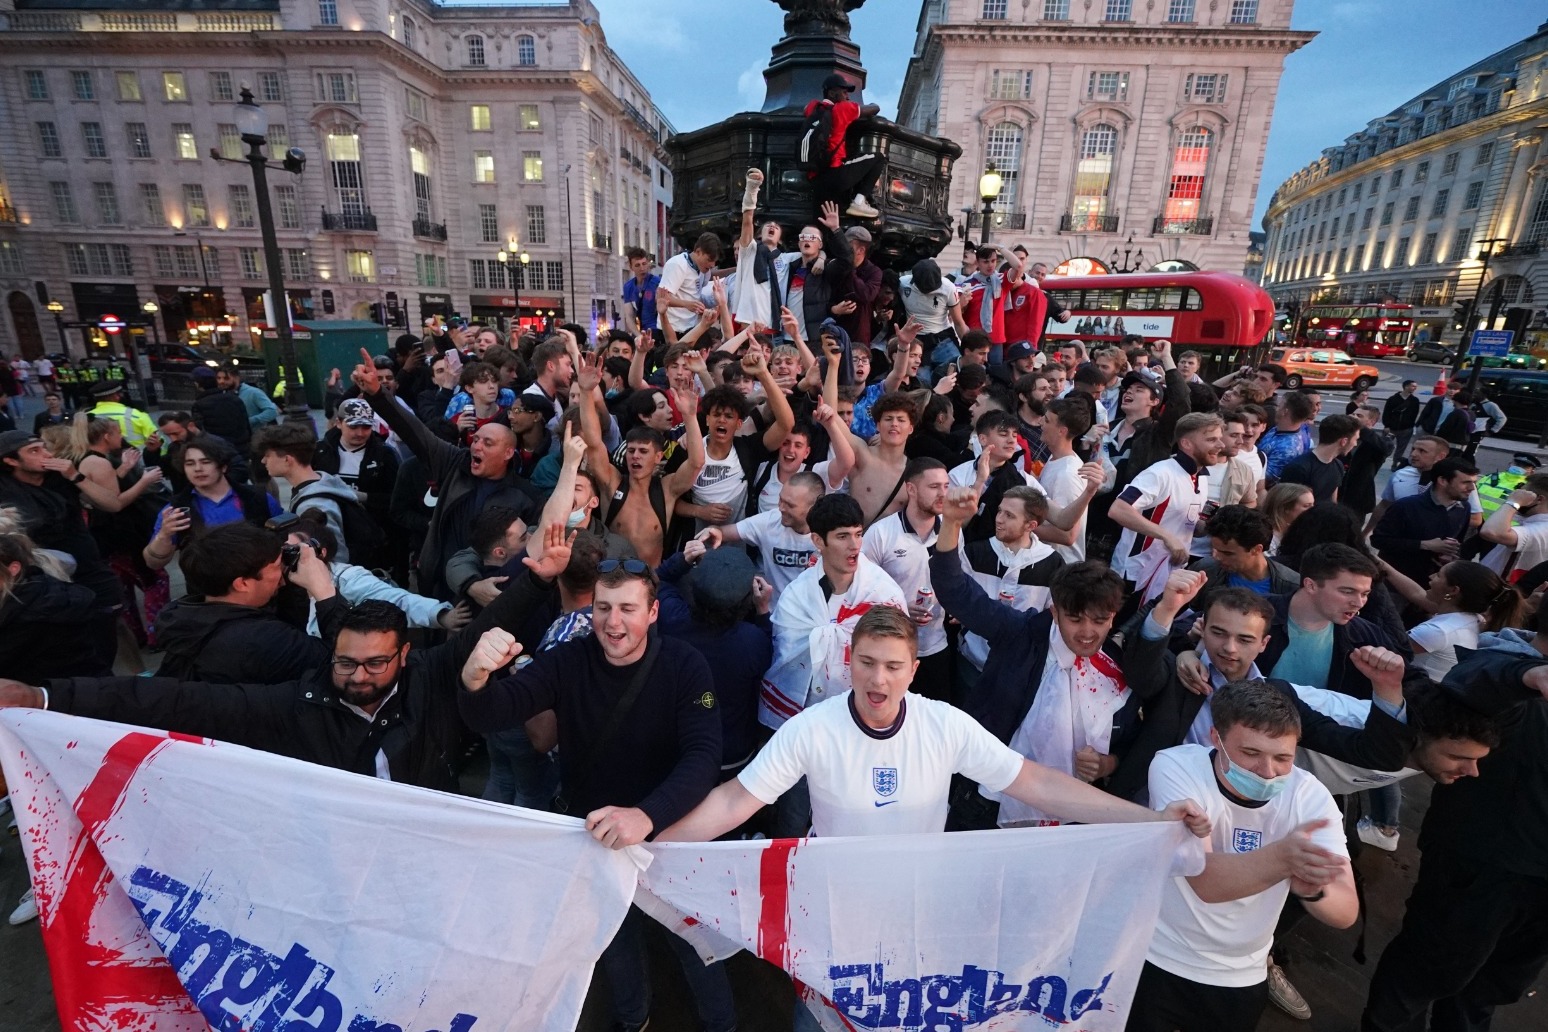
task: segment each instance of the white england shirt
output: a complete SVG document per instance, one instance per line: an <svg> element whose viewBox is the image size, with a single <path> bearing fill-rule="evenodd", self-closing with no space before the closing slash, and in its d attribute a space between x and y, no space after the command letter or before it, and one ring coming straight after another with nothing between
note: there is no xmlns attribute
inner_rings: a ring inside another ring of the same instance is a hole
<svg viewBox="0 0 1548 1032"><path fill-rule="evenodd" d="M1072 454L1047 461L1037 479L1039 486L1049 498L1050 506L1056 511L1063 510L1076 501L1085 493L1086 481L1078 475L1083 462L1079 455ZM1073 544L1069 545L1054 544L1050 546L1069 563L1085 561L1086 513L1080 519L1072 529Z"/></svg>
<svg viewBox="0 0 1548 1032"><path fill-rule="evenodd" d="M1142 470L1117 497L1181 542L1189 543L1208 496L1208 469L1194 471L1196 465L1184 455L1175 454ZM1145 602L1159 594L1172 565L1167 546L1157 539L1140 536L1126 527L1119 539L1112 562L1113 569L1139 587Z"/></svg>
<svg viewBox="0 0 1548 1032"><path fill-rule="evenodd" d="M775 509L761 512L735 523L735 530L743 542L759 549L761 554L761 573L773 588L775 599L799 575L818 562L818 553L809 534L800 534L782 524L780 511Z"/></svg>
<svg viewBox="0 0 1548 1032"><path fill-rule="evenodd" d="M1525 573L1548 558L1548 513L1527 516L1514 527L1517 537L1517 544L1514 549L1506 545L1496 545L1480 560L1484 565L1503 577L1509 567L1513 579ZM1514 566L1510 565L1514 555Z"/></svg>
<svg viewBox="0 0 1548 1032"><path fill-rule="evenodd" d="M810 790L814 836L913 834L944 831L952 773L959 773L995 791L1004 792L1020 773L1023 760L973 719L952 705L907 693L898 722L884 733L864 726L852 708L849 691L808 707L786 721L738 777L746 791L770 805L805 776Z"/></svg>
<svg viewBox="0 0 1548 1032"><path fill-rule="evenodd" d="M698 300L700 290L708 283L709 275L701 272L694 263L690 252L682 252L669 259L663 267L658 290L665 290L678 300ZM699 320L688 308L660 306L660 311L670 322L674 330L681 335L692 329Z"/></svg>
<svg viewBox="0 0 1548 1032"><path fill-rule="evenodd" d="M1227 987L1244 987L1262 984L1268 975L1266 965L1275 927L1290 888L1286 880L1251 896L1225 903L1203 903L1193 891L1186 878L1177 876L1163 891L1161 909L1146 960L1165 971L1202 984ZM1206 810L1212 822L1211 850L1219 854L1252 852L1275 843L1306 822L1321 819L1329 822L1311 836L1316 845L1343 858L1348 856L1341 815L1327 789L1305 770L1292 767L1289 784L1279 796L1261 805L1244 805L1226 796L1216 779L1211 748L1199 745L1182 745L1158 752L1149 769L1150 805L1159 811L1174 802L1191 798Z"/></svg>
<svg viewBox="0 0 1548 1032"><path fill-rule="evenodd" d="M918 627L918 656L923 657L937 654L947 648L946 615L938 601L934 599L929 576L929 558L940 529L940 518L936 517L923 539L918 536L907 521L905 508L878 521L864 533L862 553L889 574L902 590L910 605L915 605L920 589L931 589L930 622Z"/></svg>

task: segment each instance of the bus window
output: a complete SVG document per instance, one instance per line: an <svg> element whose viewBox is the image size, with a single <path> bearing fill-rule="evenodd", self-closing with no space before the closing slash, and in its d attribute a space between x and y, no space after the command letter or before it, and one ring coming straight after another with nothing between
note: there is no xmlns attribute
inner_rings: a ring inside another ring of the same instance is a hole
<svg viewBox="0 0 1548 1032"><path fill-rule="evenodd" d="M1088 311L1116 311L1122 309L1125 290L1120 289L1087 290L1082 308Z"/></svg>
<svg viewBox="0 0 1548 1032"><path fill-rule="evenodd" d="M1065 311L1073 312L1081 309L1082 292L1078 290L1047 290L1048 307L1050 312Z"/></svg>
<svg viewBox="0 0 1548 1032"><path fill-rule="evenodd" d="M1129 288L1127 294L1124 305L1125 310L1154 311L1160 306L1161 289L1157 288Z"/></svg>
<svg viewBox="0 0 1548 1032"><path fill-rule="evenodd" d="M1183 310L1192 311L1199 311L1203 310L1203 306L1202 295L1196 290L1184 288L1184 294L1182 306Z"/></svg>
<svg viewBox="0 0 1548 1032"><path fill-rule="evenodd" d="M1181 310L1183 297L1188 292L1186 288L1180 287L1164 287L1159 290L1158 300L1155 307L1159 310Z"/></svg>

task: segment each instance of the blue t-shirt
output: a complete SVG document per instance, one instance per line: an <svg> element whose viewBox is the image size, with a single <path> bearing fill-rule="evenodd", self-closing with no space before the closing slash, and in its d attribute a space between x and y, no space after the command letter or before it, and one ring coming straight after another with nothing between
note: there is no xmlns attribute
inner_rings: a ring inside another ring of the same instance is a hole
<svg viewBox="0 0 1548 1032"><path fill-rule="evenodd" d="M1263 456L1265 464L1265 475L1267 479L1276 481L1287 464L1312 448L1309 430L1303 426L1299 430L1287 432L1271 427L1259 440L1259 450Z"/></svg>
<svg viewBox="0 0 1548 1032"><path fill-rule="evenodd" d="M643 330L653 330L658 329L656 301L656 292L661 277L652 273L641 283L632 276L625 281L622 292L624 302L635 307L639 327Z"/></svg>
<svg viewBox="0 0 1548 1032"><path fill-rule="evenodd" d="M192 493L192 505L197 511L206 529L227 524L241 522L244 518L244 511L239 497L235 491L228 489L227 494L218 501L212 501L196 491ZM263 494L268 510L268 517L272 518L281 514L282 510L278 502L271 495ZM163 518L158 514L152 535L159 532Z"/></svg>
<svg viewBox="0 0 1548 1032"><path fill-rule="evenodd" d="M1260 580L1251 580L1239 574L1231 573L1227 579L1228 586L1234 588L1245 588L1261 595L1269 594L1272 581L1272 575L1266 576Z"/></svg>
<svg viewBox="0 0 1548 1032"><path fill-rule="evenodd" d="M1274 677L1294 684L1326 689L1333 651L1334 626L1331 622L1320 631L1310 632L1303 629L1292 619L1287 619L1287 646L1269 674Z"/></svg>

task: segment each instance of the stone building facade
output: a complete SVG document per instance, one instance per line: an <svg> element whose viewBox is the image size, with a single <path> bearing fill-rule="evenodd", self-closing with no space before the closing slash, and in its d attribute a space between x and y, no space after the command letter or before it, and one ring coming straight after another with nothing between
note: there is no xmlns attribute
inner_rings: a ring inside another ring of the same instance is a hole
<svg viewBox="0 0 1548 1032"><path fill-rule="evenodd" d="M1312 302L1396 301L1416 306L1416 337L1457 341L1467 331L1457 317L1472 309L1476 328L1516 326L1540 349L1547 348L1548 250L1548 27L1545 23L1535 34L1452 74L1324 153L1277 188L1263 223L1268 235L1263 283L1283 308L1294 311Z"/></svg>
<svg viewBox="0 0 1548 1032"><path fill-rule="evenodd" d="M0 350L33 353L102 345L102 316L116 315L132 334L227 344L257 339L267 281L250 168L239 159L247 152L235 129L233 105L246 84L270 118L269 153L276 162L292 146L307 154L304 174L268 173L290 305L300 318L380 318L414 327L431 314L453 312L506 324L519 312L525 323L567 319L597 328L614 322L626 247L637 245L665 257L670 179L662 143L672 131L639 81L611 49L589 0L524 5L443 7L423 0L227 0L219 5L167 0L148 5L95 0L0 0L0 289L6 296ZM495 259L499 250L528 254L528 264L509 269Z"/></svg>
<svg viewBox="0 0 1548 1032"><path fill-rule="evenodd" d="M967 235L980 239L978 176L992 162L1005 181L990 226L994 239L1025 242L1035 257L1077 272L1113 271L1140 261L1139 268L1241 270L1247 259L1252 212L1284 59L1315 35L1289 29L1293 0L925 0L899 106L899 121L915 129L952 138L963 147L950 199Z"/></svg>

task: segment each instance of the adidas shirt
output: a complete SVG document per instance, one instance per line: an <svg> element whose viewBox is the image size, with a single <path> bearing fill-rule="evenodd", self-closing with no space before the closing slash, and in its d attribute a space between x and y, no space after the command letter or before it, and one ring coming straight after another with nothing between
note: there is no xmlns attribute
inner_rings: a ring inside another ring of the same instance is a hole
<svg viewBox="0 0 1548 1032"><path fill-rule="evenodd" d="M761 512L736 523L735 530L744 543L759 549L761 556L761 573L773 588L775 599L799 575L818 561L818 553L809 534L800 534L782 525L780 511L775 509Z"/></svg>
<svg viewBox="0 0 1548 1032"><path fill-rule="evenodd" d="M905 508L878 521L865 531L862 549L864 555L883 569L898 584L907 603L915 605L920 589L931 589L929 573L929 558L939 532L940 518L936 518L924 538L918 536L907 521ZM931 618L929 623L918 626L918 656L923 657L937 654L947 648L946 613L932 594L929 607Z"/></svg>
<svg viewBox="0 0 1548 1032"><path fill-rule="evenodd" d="M808 707L786 721L738 777L745 790L770 805L805 776L810 790L814 836L886 835L943 832L947 814L951 776L957 772L995 791L1004 792L1019 774L1024 760L969 716L951 705L907 693L896 725L882 732L864 726L851 706L849 691Z"/></svg>

